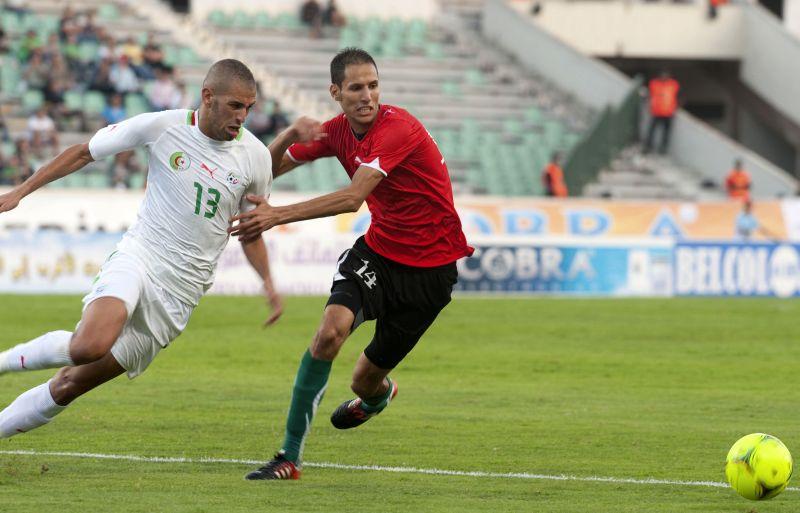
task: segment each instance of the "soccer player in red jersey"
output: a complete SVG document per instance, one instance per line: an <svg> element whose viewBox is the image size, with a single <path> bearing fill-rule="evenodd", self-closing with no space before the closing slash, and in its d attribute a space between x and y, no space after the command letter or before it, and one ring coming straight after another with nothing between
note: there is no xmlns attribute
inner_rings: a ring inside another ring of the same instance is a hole
<svg viewBox="0 0 800 513"><path fill-rule="evenodd" d="M259 203L253 211L231 219L240 223L229 230L246 241L277 225L357 211L365 200L373 217L368 232L341 256L320 326L303 357L295 380L283 447L269 463L245 476L249 479L299 479L303 445L319 402L324 394L333 360L348 337L364 320L377 319L374 337L361 355L354 369L351 388L357 397L341 404L333 413L330 420L339 430L355 427L381 412L397 393L397 385L388 376L413 347L449 301L457 279L456 260L471 254L455 209L448 169L435 141L419 121L400 107L379 104L379 74L372 56L358 48L346 48L331 61L331 95L340 105L344 113L324 123L320 129L326 136L311 144L295 144L298 138L291 127L278 136L269 147L273 157L273 173L276 177L306 162L335 155L353 181L347 188L294 205L273 207L255 197L247 199Z"/></svg>

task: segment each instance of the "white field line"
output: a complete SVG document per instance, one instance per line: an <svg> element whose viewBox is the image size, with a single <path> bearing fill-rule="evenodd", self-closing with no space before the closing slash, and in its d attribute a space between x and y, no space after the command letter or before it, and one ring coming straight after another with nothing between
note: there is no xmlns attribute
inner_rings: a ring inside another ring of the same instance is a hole
<svg viewBox="0 0 800 513"><path fill-rule="evenodd" d="M489 478L587 482L642 485L661 485L724 488L728 487L727 483L708 481L687 481L649 478L643 479L590 476L554 475L527 473L503 473L480 471L463 471L440 469L367 465L352 465L324 462L304 462L305 467L328 469L368 471L466 477ZM90 453L37 451L31 450L1 450L0 454L7 455L63 457L74 458L116 460L151 463L221 464L261 465L265 460L230 459L201 457L197 458L175 457L150 457L146 456ZM792 491L800 491L800 488L791 487L786 489Z"/></svg>

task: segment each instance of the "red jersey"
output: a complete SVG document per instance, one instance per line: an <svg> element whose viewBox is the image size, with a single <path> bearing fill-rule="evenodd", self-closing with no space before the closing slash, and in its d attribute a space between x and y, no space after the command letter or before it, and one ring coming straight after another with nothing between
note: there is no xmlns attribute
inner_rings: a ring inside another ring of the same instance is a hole
<svg viewBox="0 0 800 513"><path fill-rule="evenodd" d="M375 122L360 140L355 136L344 113L322 124L327 137L313 143L292 145L288 151L290 158L296 162L305 162L324 157L336 156L350 177L363 165L377 170L385 176L366 199L372 218L365 240L373 251L395 262L416 267L435 267L453 262L462 257L472 255L473 249L467 244L458 215L454 207L452 189L447 166L435 142L422 124L404 109L388 105L381 105Z"/></svg>

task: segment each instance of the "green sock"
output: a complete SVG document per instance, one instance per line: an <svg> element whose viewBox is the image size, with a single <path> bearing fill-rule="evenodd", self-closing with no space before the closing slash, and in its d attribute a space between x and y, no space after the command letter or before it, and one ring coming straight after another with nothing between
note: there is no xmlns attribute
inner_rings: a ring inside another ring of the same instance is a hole
<svg viewBox="0 0 800 513"><path fill-rule="evenodd" d="M308 349L303 356L296 377L287 421L285 438L283 448L287 459L299 464L301 460L304 443L309 432L314 415L327 387L327 383L331 368L332 362L313 358Z"/></svg>
<svg viewBox="0 0 800 513"><path fill-rule="evenodd" d="M391 399L392 388L392 383L391 379L387 377L389 387L385 394L366 400L362 400L361 408L368 413L379 413L388 405Z"/></svg>

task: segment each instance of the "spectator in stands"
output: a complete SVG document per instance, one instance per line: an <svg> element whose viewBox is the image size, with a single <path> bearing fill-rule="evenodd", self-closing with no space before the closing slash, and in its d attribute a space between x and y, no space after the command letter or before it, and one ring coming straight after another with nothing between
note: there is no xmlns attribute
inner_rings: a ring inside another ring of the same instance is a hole
<svg viewBox="0 0 800 513"><path fill-rule="evenodd" d="M29 61L25 67L22 76L29 89L38 90L44 92L48 83L49 73L49 69L43 58L42 49L35 49L32 53Z"/></svg>
<svg viewBox="0 0 800 513"><path fill-rule="evenodd" d="M198 106L198 102L187 90L186 84L181 80L176 80L177 98L176 96L175 108L180 109L188 109L195 110Z"/></svg>
<svg viewBox="0 0 800 513"><path fill-rule="evenodd" d="M98 66L93 75L89 84L89 89L97 91L107 95L113 94L115 91L115 87L111 80L111 74L112 60L108 58L100 61Z"/></svg>
<svg viewBox="0 0 800 513"><path fill-rule="evenodd" d="M98 59L110 58L115 61L119 56L117 52L116 41L113 35L102 32L99 41L99 47L97 51L97 55Z"/></svg>
<svg viewBox="0 0 800 513"><path fill-rule="evenodd" d="M42 51L44 60L51 64L56 55L61 56L63 55L61 44L58 38L57 34L53 33L48 36L47 43L42 47Z"/></svg>
<svg viewBox="0 0 800 513"><path fill-rule="evenodd" d="M28 29L19 45L17 57L20 62L27 62L32 56L35 50L41 50L43 46L42 40L34 29Z"/></svg>
<svg viewBox="0 0 800 513"><path fill-rule="evenodd" d="M5 119L3 116L2 112L0 112L0 140L6 142L10 141L9 133Z"/></svg>
<svg viewBox="0 0 800 513"><path fill-rule="evenodd" d="M10 161L10 166L14 171L12 179L13 185L17 185L21 183L33 174L34 170L34 166L32 162L32 157L30 153L30 144L26 138L18 138L15 142L15 152Z"/></svg>
<svg viewBox="0 0 800 513"><path fill-rule="evenodd" d="M321 37L322 9L317 0L306 0L302 5L300 11L300 18L302 22L310 28L310 36L313 38L317 38Z"/></svg>
<svg viewBox="0 0 800 513"><path fill-rule="evenodd" d="M33 152L41 156L46 145L52 146L53 153L58 153L59 143L55 122L48 114L46 106L43 105L28 119L27 126L30 142L30 146Z"/></svg>
<svg viewBox="0 0 800 513"><path fill-rule="evenodd" d="M271 120L270 114L264 108L265 102L259 100L251 110L245 122L246 127L254 136L263 141L263 138L270 134ZM257 97L262 98L260 91Z"/></svg>
<svg viewBox="0 0 800 513"><path fill-rule="evenodd" d="M70 69L75 71L80 74L83 69L81 61L80 49L77 40L77 36L74 34L70 34L66 39L62 47L62 53Z"/></svg>
<svg viewBox="0 0 800 513"><path fill-rule="evenodd" d="M270 122L268 135L274 135L281 132L290 125L287 117L281 109L280 103L276 100L273 105L273 110L270 116Z"/></svg>
<svg viewBox="0 0 800 513"><path fill-rule="evenodd" d="M179 92L172 77L172 70L167 68L159 68L155 69L156 79L146 96L153 110L159 111L171 109L175 108L179 99Z"/></svg>
<svg viewBox="0 0 800 513"><path fill-rule="evenodd" d="M47 79L47 85L45 91L45 100L55 105L62 104L64 100L64 93L74 86L73 76L63 56L60 53L53 56L50 67Z"/></svg>
<svg viewBox="0 0 800 513"><path fill-rule="evenodd" d="M756 230L764 237L771 240L776 241L781 238L764 227L756 218L752 211L752 203L749 199L743 201L741 210L737 216L735 222L736 237L745 241L750 240Z"/></svg>
<svg viewBox="0 0 800 513"><path fill-rule="evenodd" d="M132 174L142 172L133 150L121 152L115 155L113 160L113 164L111 168L111 183L113 188L118 189L125 189L130 188L130 179Z"/></svg>
<svg viewBox="0 0 800 513"><path fill-rule="evenodd" d="M74 11L69 3L67 3L62 11L59 22L59 29L58 34L61 41L65 41L69 39L70 36L75 36L77 40L77 35L80 31L80 28L77 22L76 16Z"/></svg>
<svg viewBox="0 0 800 513"><path fill-rule="evenodd" d="M120 93L131 93L138 92L140 88L140 83L135 73L129 64L127 56L122 55L112 66L109 73L109 78L115 92Z"/></svg>
<svg viewBox="0 0 800 513"><path fill-rule="evenodd" d="M678 96L680 85L667 71L662 71L659 77L652 79L649 84L649 104L651 117L645 145L645 153L650 152L653 147L656 128L661 127L661 142L659 146L659 153L666 153L669 143L672 121L678 106Z"/></svg>
<svg viewBox="0 0 800 513"><path fill-rule="evenodd" d="M152 77L154 78L155 69L160 68L165 66L164 59L164 54L160 45L156 43L154 34L150 33L149 32L147 42L143 49L143 57L144 65L149 68Z"/></svg>
<svg viewBox="0 0 800 513"><path fill-rule="evenodd" d="M117 50L118 55L124 55L128 57L131 66L138 77L148 81L153 78L149 71L144 69L143 50L142 46L130 35L121 46Z"/></svg>
<svg viewBox="0 0 800 513"><path fill-rule="evenodd" d="M736 159L732 169L728 174L725 182L728 198L746 202L750 200L751 178L749 174L744 170L742 160Z"/></svg>
<svg viewBox="0 0 800 513"><path fill-rule="evenodd" d="M127 118L127 113L123 105L123 97L119 94L113 94L110 98L109 102L103 110L101 115L106 125L115 124Z"/></svg>
<svg viewBox="0 0 800 513"><path fill-rule="evenodd" d="M567 197L568 191L563 175L563 170L560 165L561 159L560 153L554 152L549 163L547 164L542 173L542 181L546 197Z"/></svg>
<svg viewBox="0 0 800 513"><path fill-rule="evenodd" d="M8 38L7 40L7 35L4 29L0 25L0 53L4 53L9 52L10 48Z"/></svg>
<svg viewBox="0 0 800 513"><path fill-rule="evenodd" d="M728 0L708 0L708 17L713 20L717 17L718 13L718 9L719 7L728 3Z"/></svg>
<svg viewBox="0 0 800 513"><path fill-rule="evenodd" d="M15 13L18 15L26 15L31 12L27 5L27 0L5 0L3 7L6 11L10 11Z"/></svg>
<svg viewBox="0 0 800 513"><path fill-rule="evenodd" d="M80 43L87 42L91 42L96 43L100 41L100 37L103 33L99 29L94 20L95 12L91 10L85 13L81 29L78 35L78 40Z"/></svg>
<svg viewBox="0 0 800 513"><path fill-rule="evenodd" d="M322 24L337 27L342 27L346 25L346 19L336 4L336 0L329 0L327 5L322 14Z"/></svg>

